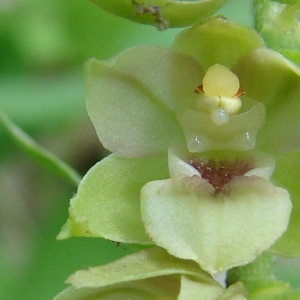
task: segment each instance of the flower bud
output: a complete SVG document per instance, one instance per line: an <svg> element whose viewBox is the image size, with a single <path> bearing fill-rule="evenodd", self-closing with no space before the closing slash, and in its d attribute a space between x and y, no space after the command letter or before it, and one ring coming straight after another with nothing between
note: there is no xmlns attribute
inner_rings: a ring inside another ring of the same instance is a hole
<svg viewBox="0 0 300 300"><path fill-rule="evenodd" d="M108 12L121 17L140 23L152 25L156 26L159 30L163 30L169 27L185 27L197 22L205 21L210 16L222 6L225 0L189 0L185 1L163 0L151 0L153 1L145 0L90 0L94 3Z"/></svg>

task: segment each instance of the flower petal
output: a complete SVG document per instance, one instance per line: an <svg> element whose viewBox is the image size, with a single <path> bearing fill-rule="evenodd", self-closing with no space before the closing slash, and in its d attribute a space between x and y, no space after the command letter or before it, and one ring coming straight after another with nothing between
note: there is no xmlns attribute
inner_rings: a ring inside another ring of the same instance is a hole
<svg viewBox="0 0 300 300"><path fill-rule="evenodd" d="M300 132L294 128L300 128L300 107L299 103L300 91L300 69L281 55L269 49L258 49L246 54L243 58L242 57L232 70L238 75L242 89L245 91L248 97L261 102L266 106L266 123L257 135L257 142L260 147L272 153L281 152L288 152L300 148Z"/></svg>
<svg viewBox="0 0 300 300"><path fill-rule="evenodd" d="M131 243L152 244L145 232L140 216L140 210L139 206L140 198L140 189L145 183L158 178L168 178L168 173L167 158L131 159L122 158L113 154L94 165L85 176L81 182L77 194L71 201L69 211L70 216L69 219L62 229L58 237L60 239L77 236L103 237L110 240L127 243Z"/></svg>
<svg viewBox="0 0 300 300"><path fill-rule="evenodd" d="M300 168L300 149L298 151L284 155L278 156L276 159L276 165L275 172L272 178L276 184L285 188L289 191L293 204L293 208L288 228L282 237L272 246L271 250L277 254L287 257L300 257L300 217L300 192L299 188Z"/></svg>
<svg viewBox="0 0 300 300"><path fill-rule="evenodd" d="M107 149L121 156L136 157L158 155L166 150L170 144L179 142L184 140L175 112L177 98L184 98L194 96L194 90L202 76L202 70L198 62L193 58L183 54L176 53L172 50L149 46L130 48L108 61L103 62L92 59L86 63L87 89L87 109L100 140Z"/></svg>
<svg viewBox="0 0 300 300"><path fill-rule="evenodd" d="M249 177L241 176L235 178L223 187L223 193L215 194L215 190L207 181L196 176L190 177L183 175L175 178L147 183L141 190L141 214L147 233L156 244L166 249L170 253L181 258L195 260L205 270L211 273L215 273L251 262L258 255L271 246L282 234L287 229L291 207L291 203L287 191L273 186L268 180L254 176Z"/></svg>
<svg viewBox="0 0 300 300"><path fill-rule="evenodd" d="M231 68L238 59L248 52L259 47L264 47L264 43L260 36L253 30L234 23L221 16L217 16L202 24L197 24L193 27L185 30L181 33L177 35L173 44L172 48L190 55L196 58L204 68L206 71L211 65L218 64Z"/></svg>

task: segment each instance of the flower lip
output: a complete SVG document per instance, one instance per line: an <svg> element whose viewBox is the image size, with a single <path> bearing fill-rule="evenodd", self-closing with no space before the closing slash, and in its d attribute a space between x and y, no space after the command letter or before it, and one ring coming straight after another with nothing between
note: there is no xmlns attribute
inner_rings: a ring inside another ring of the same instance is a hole
<svg viewBox="0 0 300 300"><path fill-rule="evenodd" d="M216 194L222 191L222 187L227 183L231 181L235 177L243 175L254 168L253 158L249 158L241 159L238 158L233 161L219 160L221 161L211 159L207 160L195 159L194 158L189 161L189 164L196 169L200 173L202 178L207 180L214 188Z"/></svg>
<svg viewBox="0 0 300 300"><path fill-rule="evenodd" d="M273 156L255 151L247 151L242 153L238 151L208 151L204 153L189 153L185 146L178 145L174 145L169 148L169 152L168 156L170 177L175 177L181 174L191 177L196 175L208 181L214 189L216 194L223 192L222 187L238 176L247 176L245 177L256 176L268 179L272 176L275 166L275 161Z"/></svg>

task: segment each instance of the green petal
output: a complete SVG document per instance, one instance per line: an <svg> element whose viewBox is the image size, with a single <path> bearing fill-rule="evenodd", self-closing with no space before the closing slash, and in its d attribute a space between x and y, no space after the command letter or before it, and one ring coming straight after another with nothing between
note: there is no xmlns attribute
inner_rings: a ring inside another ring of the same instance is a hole
<svg viewBox="0 0 300 300"><path fill-rule="evenodd" d="M232 70L239 76L241 87L246 93L248 97L261 102L266 106L267 115L265 124L258 134L257 139L257 143L262 148L272 153L281 152L288 152L296 149L300 147L300 132L294 128L299 128L300 124L300 107L299 103L300 91L300 69L295 65L276 52L266 49L258 49L244 56L236 65Z"/></svg>
<svg viewBox="0 0 300 300"><path fill-rule="evenodd" d="M166 29L169 27L185 27L197 22L206 20L210 16L219 8L221 7L226 0L187 0L183 1L173 0L154 0L150 1L138 0L90 0L105 10L118 16L140 23L153 25L161 30Z"/></svg>
<svg viewBox="0 0 300 300"><path fill-rule="evenodd" d="M289 191L293 204L293 208L290 221L289 226L287 230L283 236L273 245L272 249L276 254L281 255L287 257L300 257L300 217L300 191L299 187L300 169L300 151L299 151L276 157L276 165L275 172L272 178L273 178L276 184L285 188Z"/></svg>
<svg viewBox="0 0 300 300"><path fill-rule="evenodd" d="M110 240L127 243L136 243L147 244L151 243L145 232L140 216L140 190L145 183L158 178L168 178L167 158L131 159L122 158L113 154L94 165L85 176L81 182L77 194L71 201L69 211L70 217L57 238L63 239L73 236L103 237Z"/></svg>
<svg viewBox="0 0 300 300"><path fill-rule="evenodd" d="M54 300L81 299L126 299L137 299L141 300L148 299L155 299L158 297L171 297L175 299L179 292L180 284L180 276L167 276L170 275L185 275L192 276L197 280L213 286L219 286L207 273L200 269L198 265L191 261L184 261L171 256L164 250L160 248L152 248L152 249L141 251L124 257L116 261L103 266L81 270L70 276L67 282L72 284L72 287L66 290L57 296ZM123 292L123 298L119 297ZM109 295L112 298L104 298Z"/></svg>
<svg viewBox="0 0 300 300"><path fill-rule="evenodd" d="M172 48L190 55L196 58L205 69L217 63L225 66L231 68L238 59L248 52L259 47L263 47L264 44L260 36L253 30L234 23L220 16L213 18L203 24L196 25L190 29L187 29L177 35Z"/></svg>
<svg viewBox="0 0 300 300"><path fill-rule="evenodd" d="M171 50L148 46L128 49L105 63L94 59L89 60L86 65L87 89L87 109L100 140L107 149L121 156L134 157L157 155L166 151L170 144L184 141L175 113L177 99L187 98L194 95L194 90L202 76L202 69L195 59L183 54L177 53Z"/></svg>
<svg viewBox="0 0 300 300"><path fill-rule="evenodd" d="M205 180L197 176L189 177L183 175L171 179L151 182L147 183L141 190L141 213L147 233L156 244L166 249L170 253L181 258L195 260L205 270L211 273L216 273L237 266L244 265L252 261L261 253L272 245L283 233L287 229L291 207L291 203L287 191L273 186L268 180L255 176L247 177L243 176L237 177L224 186L222 193L215 194L214 188Z"/></svg>

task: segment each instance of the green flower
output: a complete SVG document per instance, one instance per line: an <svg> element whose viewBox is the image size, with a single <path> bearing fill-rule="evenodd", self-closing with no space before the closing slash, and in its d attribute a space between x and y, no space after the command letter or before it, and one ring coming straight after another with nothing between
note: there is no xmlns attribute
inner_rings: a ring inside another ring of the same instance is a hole
<svg viewBox="0 0 300 300"><path fill-rule="evenodd" d="M184 31L178 35L171 50L148 46L129 49L108 61L103 62L92 59L86 64L87 88L87 109L100 140L106 148L114 153L95 165L82 180L77 194L70 202L69 219L59 235L60 239L76 236L87 236L100 237L125 243L156 244L179 258L195 260L204 270L213 273L246 264L268 249L279 255L296 256L300 254L299 237L299 194L297 186L300 140L298 132L300 109L297 101L300 95L300 73L298 68L276 52L266 49L260 37L252 30L236 25L220 16ZM293 202L293 209L290 221L291 203L289 193L283 187L289 191Z"/></svg>
<svg viewBox="0 0 300 300"><path fill-rule="evenodd" d="M159 248L151 248L153 249L143 251L126 256L119 260L103 266L81 270L70 276L67 282L72 285L54 298L54 300L73 300L96 299L107 300L112 299L116 300L120 299L167 300L189 300L194 299L217 300L246 300L246 290L240 282L236 283L225 289L202 270L192 261L185 261L172 257L165 251Z"/></svg>

